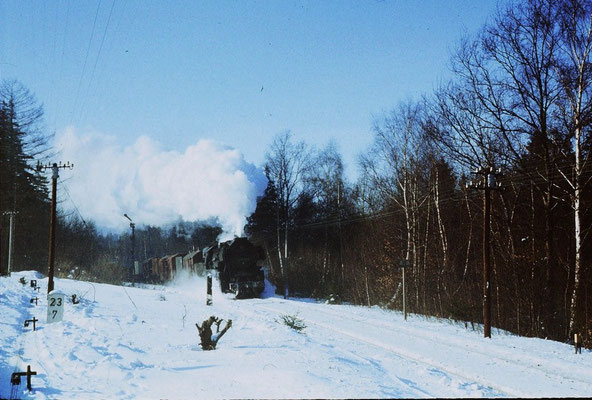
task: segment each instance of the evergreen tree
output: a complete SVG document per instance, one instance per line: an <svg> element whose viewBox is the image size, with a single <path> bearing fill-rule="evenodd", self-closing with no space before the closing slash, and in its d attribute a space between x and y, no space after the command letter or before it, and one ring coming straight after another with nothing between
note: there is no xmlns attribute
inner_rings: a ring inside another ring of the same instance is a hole
<svg viewBox="0 0 592 400"><path fill-rule="evenodd" d="M14 254L13 263L15 270L26 268L44 268L47 255L47 226L49 218L47 179L34 169L35 160L44 155L48 149L47 144L49 137L42 132L41 125L43 113L42 108L31 93L16 81L3 81L0 86L0 212L17 211L13 241L14 245ZM8 251L8 218L3 216L0 234L2 271L6 270Z"/></svg>

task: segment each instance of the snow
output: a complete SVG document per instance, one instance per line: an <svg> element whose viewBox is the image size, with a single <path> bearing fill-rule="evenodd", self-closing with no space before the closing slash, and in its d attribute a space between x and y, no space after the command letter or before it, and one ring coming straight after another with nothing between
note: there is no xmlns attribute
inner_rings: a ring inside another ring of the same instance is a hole
<svg viewBox="0 0 592 400"><path fill-rule="evenodd" d="M585 350L576 355L571 345L539 339L519 337L494 329L492 339L484 339L481 332L465 328L465 324L410 315L406 322L400 312L347 305L331 305L313 301L276 297L269 285L261 299L237 300L215 291L213 306L206 306L206 286L203 279L189 278L164 286L123 287L56 278L54 286L67 295L63 321L47 325L47 278L32 270L0 278L0 398L49 399L81 399L294 398L413 398L436 397L586 397L592 395L592 352ZM195 323L200 324L211 315L232 320L232 327L220 340L215 351L202 351ZM27 364L38 374L32 377L32 392L27 391L26 379L11 392L10 377L14 371L26 371ZM284 315L299 317L307 327L300 333L281 322ZM39 318L36 331L23 326L24 319ZM41 291L34 291L28 283L29 279L38 279ZM83 299L76 306L69 300L72 293ZM29 302L35 295L40 298L37 306ZM26 286L19 282L21 276L27 280Z"/></svg>

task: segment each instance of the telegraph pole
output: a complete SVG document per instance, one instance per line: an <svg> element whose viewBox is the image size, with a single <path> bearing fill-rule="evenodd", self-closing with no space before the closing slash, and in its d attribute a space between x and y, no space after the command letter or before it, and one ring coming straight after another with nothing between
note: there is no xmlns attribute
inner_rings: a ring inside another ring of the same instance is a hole
<svg viewBox="0 0 592 400"><path fill-rule="evenodd" d="M128 219L130 221L131 235L130 239L131 239L131 273L132 281L135 273L135 224L130 217L126 214L124 214L124 217Z"/></svg>
<svg viewBox="0 0 592 400"><path fill-rule="evenodd" d="M483 198L483 308L484 338L491 338L491 304L490 263L490 219L491 197L491 190L497 189L501 186L495 182L496 172L492 167L484 167L475 171L474 173L483 177L483 181L475 183L467 184L468 188L483 190L484 195ZM497 174L501 173L498 169Z"/></svg>
<svg viewBox="0 0 592 400"><path fill-rule="evenodd" d="M74 167L69 162L64 165L60 162L58 165L57 163L42 165L38 162L37 169L39 171L50 169L52 170L52 192L51 207L50 222L49 245L48 278L49 278L48 287L48 295L54 288L54 270L55 248L55 237L57 190L57 179L59 176L59 169L71 169Z"/></svg>
<svg viewBox="0 0 592 400"><path fill-rule="evenodd" d="M11 275L13 265L14 249L14 216L19 213L16 211L7 211L2 214L9 216L9 240L8 255L7 276Z"/></svg>

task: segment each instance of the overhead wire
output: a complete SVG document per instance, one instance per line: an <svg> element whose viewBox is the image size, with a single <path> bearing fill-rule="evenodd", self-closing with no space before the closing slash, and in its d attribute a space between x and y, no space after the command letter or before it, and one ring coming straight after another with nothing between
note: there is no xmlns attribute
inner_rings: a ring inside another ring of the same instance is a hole
<svg viewBox="0 0 592 400"><path fill-rule="evenodd" d="M122 32L120 28L124 19L123 17L127 14L128 18L124 24L130 26L134 18L138 14L134 11L126 14L126 10L129 4L133 4L137 7L139 3L122 2L124 3L118 3L117 11L114 16L119 14L119 18L113 18L113 20L117 22L112 31L111 37L116 38L123 43L127 42L127 37L122 38L118 38L119 33ZM104 74L104 68L100 69L94 87L91 94L91 85L89 82L86 98L85 96L85 101L80 111L78 121L84 116L84 110L88 109L87 105L87 101L93 101L95 105L100 105L100 100L97 94L98 90L102 87L98 83L101 79L101 75ZM103 52L109 52L113 47L114 39L110 41L111 46L107 47ZM111 16L109 22L105 29L106 33L107 26L111 24ZM115 0L113 0L112 7L114 9ZM126 33L129 35L129 28ZM110 13L114 12L112 9Z"/></svg>
<svg viewBox="0 0 592 400"><path fill-rule="evenodd" d="M76 93L74 102L72 106L72 109L70 113L70 119L72 121L75 110L77 106L79 97L80 95L80 91L82 84L91 47L94 36L97 21L101 4L101 0L99 0L96 11L89 41L86 52L86 54L81 74Z"/></svg>
<svg viewBox="0 0 592 400"><path fill-rule="evenodd" d="M64 19L60 21L58 16L60 12L56 12L56 33L58 25L58 20L63 26L63 31L61 43L61 52L59 63L56 67L56 70L54 75L56 79L53 81L52 90L52 97L49 104L54 104L53 102L55 99L55 109L52 117L53 123L51 124L56 131L57 129L58 114L62 108L61 106L62 96L54 97L54 94L58 92L58 86L63 82L64 60L66 49L66 40L70 18L70 1L66 0L66 14ZM58 51L57 47L54 51ZM57 32L55 37L57 38ZM57 62L57 56L56 58L56 64Z"/></svg>
<svg viewBox="0 0 592 400"><path fill-rule="evenodd" d="M312 229L340 225L346 225L365 221L385 219L397 215L401 215L405 213L405 209L401 207L390 211L383 212L346 218L341 218L325 219L302 224L295 224L294 229ZM522 173L518 172L513 176L503 176L499 180L502 184L527 184L531 182L540 184L545 182L546 177L541 177L535 178ZM464 197L458 198L463 189L456 186L454 186L444 191L440 192L438 204L442 206L461 200L463 202L465 201ZM475 205L474 200L481 197L480 190L470 190L467 195L467 200L471 200ZM459 179L453 176L446 179L439 181L449 186L458 184ZM433 206L433 203L425 202L417 206L412 207L416 212L429 206ZM564 179L560 171L554 170L547 178ZM584 173L592 173L592 165L588 164L582 171ZM561 166L565 167L575 166L568 161ZM276 235L270 234L263 237L268 239ZM425 196L429 195L429 193L424 193Z"/></svg>
<svg viewBox="0 0 592 400"><path fill-rule="evenodd" d="M58 175L58 179L61 185L75 209L78 215L82 221L84 225L84 226L88 226L86 221L80 212L79 209L74 201L70 195L69 191L68 191L67 187L61 178Z"/></svg>
<svg viewBox="0 0 592 400"><path fill-rule="evenodd" d="M107 32L112 16L116 0L113 0L105 26L100 44L92 71L89 80L86 92L86 96L82 100L78 117L77 122L79 122L83 115L85 107L89 97L90 91L97 67L101 54L105 40Z"/></svg>

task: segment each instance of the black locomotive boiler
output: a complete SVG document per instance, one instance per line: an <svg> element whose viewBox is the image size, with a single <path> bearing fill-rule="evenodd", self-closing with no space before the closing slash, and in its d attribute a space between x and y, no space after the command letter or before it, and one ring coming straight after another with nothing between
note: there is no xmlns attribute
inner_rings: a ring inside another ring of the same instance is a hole
<svg viewBox="0 0 592 400"><path fill-rule="evenodd" d="M226 242L218 243L204 249L203 252L204 263L207 270L217 270L221 289L224 293L235 293L237 298L259 297L265 288L264 273L260 264L264 258L264 254L261 247L253 245L247 238L241 237Z"/></svg>

